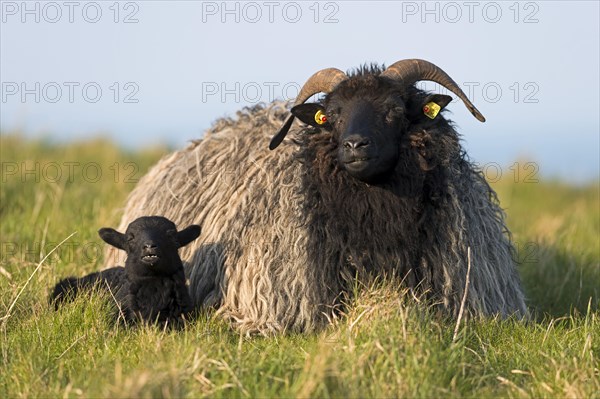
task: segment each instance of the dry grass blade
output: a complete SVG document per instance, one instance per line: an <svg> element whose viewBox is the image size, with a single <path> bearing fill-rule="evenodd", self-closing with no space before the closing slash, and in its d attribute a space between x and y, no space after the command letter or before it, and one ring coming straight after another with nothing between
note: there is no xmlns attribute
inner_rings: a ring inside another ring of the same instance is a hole
<svg viewBox="0 0 600 399"><path fill-rule="evenodd" d="M0 274L4 275L8 280L11 280L12 278L11 274L5 269L4 268L0 266Z"/></svg>
<svg viewBox="0 0 600 399"><path fill-rule="evenodd" d="M68 346L57 358L58 359L60 359L71 349L82 339L86 337L86 334L83 335L79 337Z"/></svg>
<svg viewBox="0 0 600 399"><path fill-rule="evenodd" d="M125 317L125 315L118 301L112 291L110 286L107 281L104 281L105 284L111 296L119 311L119 319L122 319L123 323L126 323L127 321Z"/></svg>
<svg viewBox="0 0 600 399"><path fill-rule="evenodd" d="M460 325L463 315L467 297L470 280L471 262L471 254L470 247L468 247L467 250L468 267L466 276L465 281L465 286L462 301L461 299L461 304L457 321L454 331L452 342L456 342Z"/></svg>
<svg viewBox="0 0 600 399"><path fill-rule="evenodd" d="M23 286L18 293L6 312L5 316L3 316L1 320L4 325L10 317L10 313L16 304L16 303L23 292L46 259L60 247L64 243L77 233L76 230L64 239L50 251L44 257L38 264Z"/></svg>

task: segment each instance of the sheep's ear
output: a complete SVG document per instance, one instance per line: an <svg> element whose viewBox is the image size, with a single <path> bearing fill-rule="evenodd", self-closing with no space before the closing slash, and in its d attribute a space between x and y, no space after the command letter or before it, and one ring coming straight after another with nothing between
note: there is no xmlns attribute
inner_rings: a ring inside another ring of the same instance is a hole
<svg viewBox="0 0 600 399"><path fill-rule="evenodd" d="M280 129L272 138L269 145L269 150L273 150L279 146L284 139L288 132L291 127L294 120L294 115L290 115L286 120L284 124Z"/></svg>
<svg viewBox="0 0 600 399"><path fill-rule="evenodd" d="M178 232L177 233L177 241L180 248L185 246L200 236L201 230L200 226L196 225L190 225L190 226Z"/></svg>
<svg viewBox="0 0 600 399"><path fill-rule="evenodd" d="M111 228L101 228L98 232L99 236L107 243L119 249L125 250L126 238L125 234L123 234Z"/></svg>
<svg viewBox="0 0 600 399"><path fill-rule="evenodd" d="M292 114L303 122L314 127L321 128L330 129L331 125L325 112L325 108L321 105L316 103L306 103L295 106L291 110Z"/></svg>
<svg viewBox="0 0 600 399"><path fill-rule="evenodd" d="M430 120L434 120L443 109L452 101L452 97L447 95L437 94L433 94L428 96L420 103L414 104L414 109L411 109L410 116L414 119L420 120L424 118Z"/></svg>

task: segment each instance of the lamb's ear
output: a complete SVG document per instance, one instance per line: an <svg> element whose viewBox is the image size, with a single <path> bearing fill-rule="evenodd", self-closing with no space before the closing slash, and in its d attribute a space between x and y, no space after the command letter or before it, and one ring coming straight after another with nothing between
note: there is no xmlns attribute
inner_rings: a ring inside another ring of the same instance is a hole
<svg viewBox="0 0 600 399"><path fill-rule="evenodd" d="M107 243L119 249L125 250L126 238L125 234L123 234L111 228L101 228L98 232L99 236Z"/></svg>
<svg viewBox="0 0 600 399"><path fill-rule="evenodd" d="M180 248L185 246L200 236L201 230L200 226L196 225L192 225L182 230L177 232L177 241Z"/></svg>
<svg viewBox="0 0 600 399"><path fill-rule="evenodd" d="M310 125L314 127L329 129L332 128L330 124L325 113L325 108L321 105L317 103L306 103L295 106L291 109L292 114L303 122Z"/></svg>

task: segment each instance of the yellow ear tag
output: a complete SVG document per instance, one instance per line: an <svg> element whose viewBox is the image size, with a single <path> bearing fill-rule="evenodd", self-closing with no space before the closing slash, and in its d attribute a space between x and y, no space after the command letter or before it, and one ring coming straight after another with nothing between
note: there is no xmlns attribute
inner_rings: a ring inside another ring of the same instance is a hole
<svg viewBox="0 0 600 399"><path fill-rule="evenodd" d="M317 124L321 125L326 123L327 122L327 118L325 114L320 110L318 110L315 115L314 118Z"/></svg>
<svg viewBox="0 0 600 399"><path fill-rule="evenodd" d="M441 109L439 105L434 102L430 102L423 106L423 112L428 118L433 119L437 116Z"/></svg>

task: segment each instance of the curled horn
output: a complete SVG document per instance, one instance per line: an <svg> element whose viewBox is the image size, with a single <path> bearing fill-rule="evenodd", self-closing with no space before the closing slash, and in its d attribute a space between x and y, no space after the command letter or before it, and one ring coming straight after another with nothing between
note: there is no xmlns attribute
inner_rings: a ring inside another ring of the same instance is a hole
<svg viewBox="0 0 600 399"><path fill-rule="evenodd" d="M482 122L485 122L485 118L470 101L452 78L440 68L433 64L427 61L419 59L409 59L399 61L389 66L381 75L397 80L401 81L406 84L410 85L418 81L425 80L436 82L456 94L462 101L475 118Z"/></svg>
<svg viewBox="0 0 600 399"><path fill-rule="evenodd" d="M340 70L335 68L329 68L318 71L309 78L301 89L294 103L294 106L304 103L309 98L313 95L322 92L329 93L341 82L348 78L346 74ZM294 116L290 115L287 119L282 127L271 140L269 147L270 150L275 149L283 140L287 134L294 120Z"/></svg>

